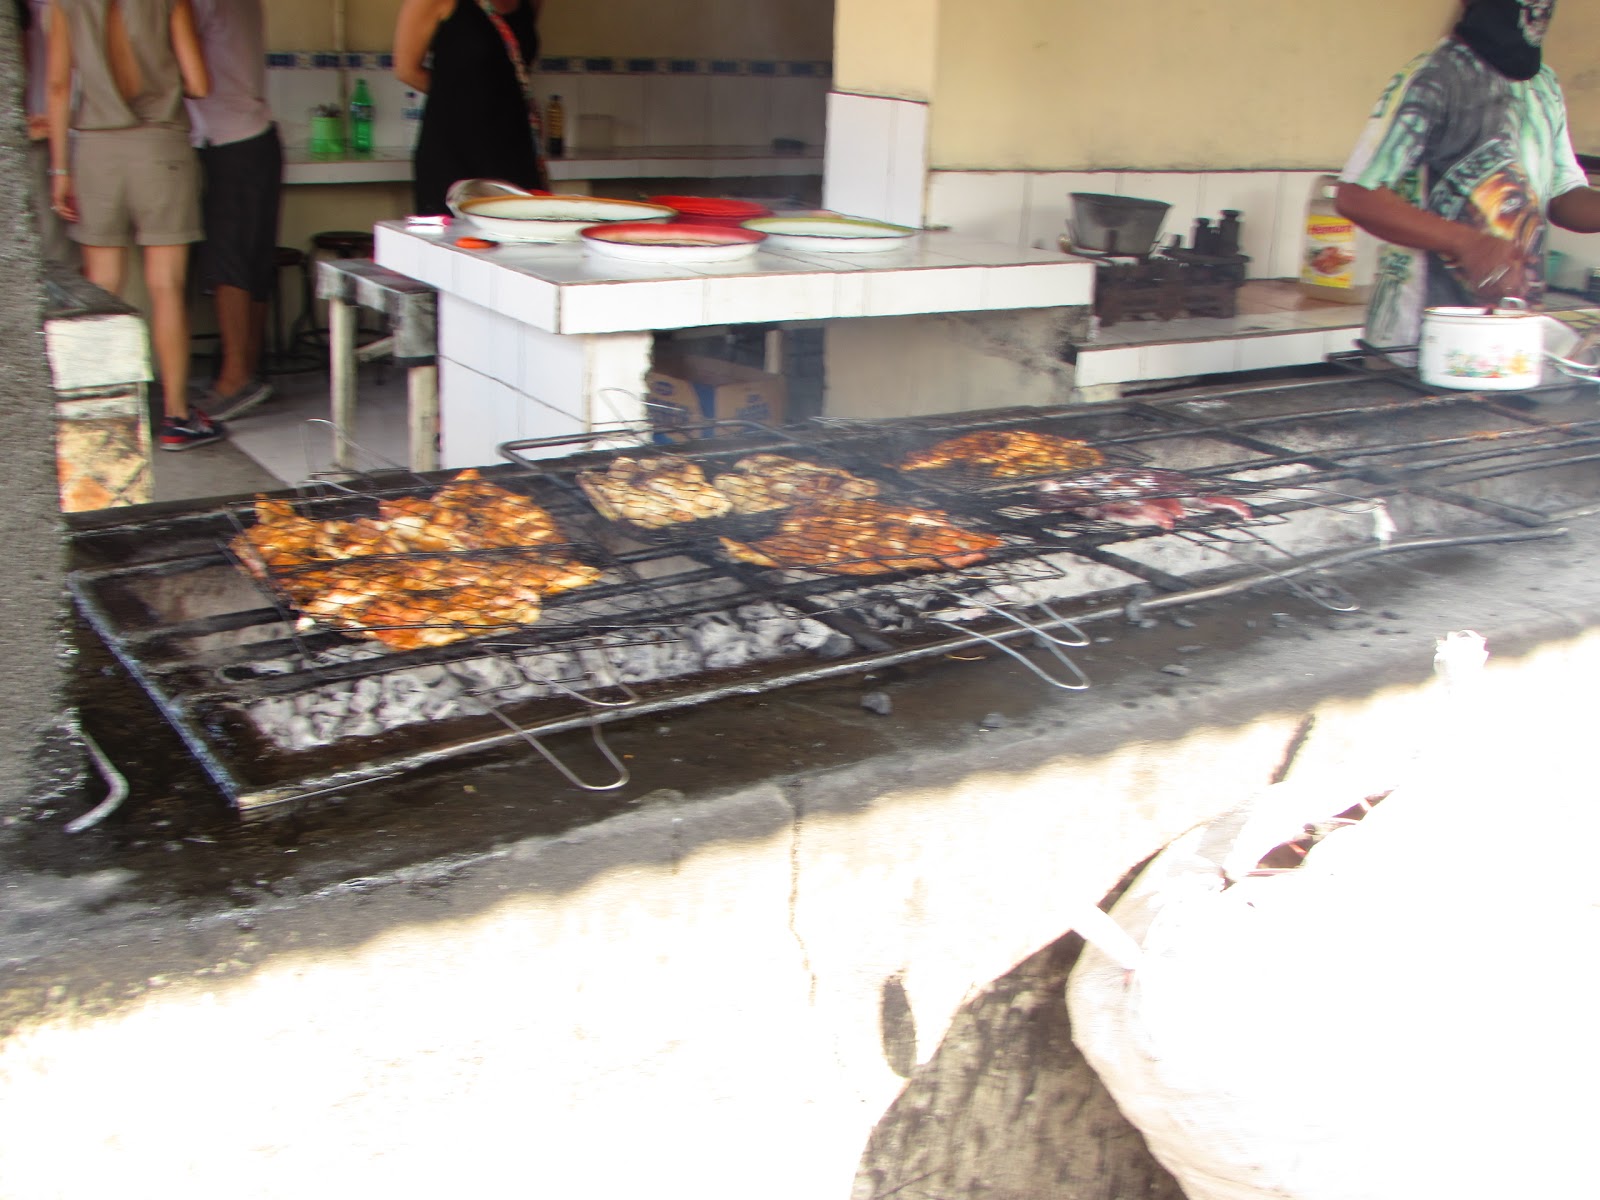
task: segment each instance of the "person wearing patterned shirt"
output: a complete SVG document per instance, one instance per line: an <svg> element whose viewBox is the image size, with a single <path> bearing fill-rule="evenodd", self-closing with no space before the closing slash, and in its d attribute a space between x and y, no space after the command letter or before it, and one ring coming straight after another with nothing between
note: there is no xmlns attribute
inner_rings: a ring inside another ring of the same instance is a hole
<svg viewBox="0 0 1600 1200"><path fill-rule="evenodd" d="M1554 72L1542 60L1542 45L1556 0L1467 0L1460 19L1440 45L1405 66L1384 91L1339 180L1337 211L1384 242L1367 314L1366 341L1382 349L1417 345L1424 309L1439 306L1486 306L1512 296L1536 303L1544 291L1545 236L1548 222L1579 233L1600 232L1600 192L1590 188L1573 152L1568 133L1565 102Z"/></svg>

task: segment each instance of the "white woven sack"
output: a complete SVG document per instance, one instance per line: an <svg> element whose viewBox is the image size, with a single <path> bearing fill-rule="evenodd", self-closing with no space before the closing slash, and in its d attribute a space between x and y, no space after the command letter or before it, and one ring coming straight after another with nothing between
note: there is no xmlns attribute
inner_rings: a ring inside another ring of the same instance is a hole
<svg viewBox="0 0 1600 1200"><path fill-rule="evenodd" d="M1600 807L1582 745L1522 743L1495 757L1482 745L1393 793L1365 819L1316 845L1299 871L1223 886L1221 863L1255 860L1282 836L1263 842L1244 810L1191 834L1158 857L1112 911L1113 920L1142 948L1131 972L1091 945L1068 981L1074 1038L1123 1110L1193 1200L1504 1200L1508 1197L1600 1196L1590 1148L1600 1126L1600 899ZM1273 791L1255 811L1303 811L1307 798ZM1322 806L1328 816L1361 797L1344 796Z"/></svg>

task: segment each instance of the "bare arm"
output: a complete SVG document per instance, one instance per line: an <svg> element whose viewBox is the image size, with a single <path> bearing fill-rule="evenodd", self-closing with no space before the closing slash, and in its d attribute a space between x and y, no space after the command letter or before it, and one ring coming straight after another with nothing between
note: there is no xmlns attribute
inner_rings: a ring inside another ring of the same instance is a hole
<svg viewBox="0 0 1600 1200"><path fill-rule="evenodd" d="M1580 187L1565 192L1555 197L1549 205L1548 214L1552 223L1564 229L1580 233L1600 233L1600 191L1592 187Z"/></svg>
<svg viewBox="0 0 1600 1200"><path fill-rule="evenodd" d="M394 74L402 83L425 94L431 89L431 74L422 64L438 27L454 10L457 0L404 0L397 21L394 43Z"/></svg>
<svg viewBox="0 0 1600 1200"><path fill-rule="evenodd" d="M1496 300L1505 295L1522 295L1525 284L1521 254L1513 242L1419 209L1388 188L1368 189L1352 184L1340 183L1335 202L1337 211L1371 234L1392 244L1435 253L1459 269L1463 279L1486 300Z"/></svg>
<svg viewBox="0 0 1600 1200"><path fill-rule="evenodd" d="M171 44L178 63L183 83L184 95L198 100L208 95L210 90L210 78L203 56L190 0L178 0L172 12L170 32Z"/></svg>
<svg viewBox="0 0 1600 1200"><path fill-rule="evenodd" d="M76 204L69 174L70 166L69 128L72 87L73 55L67 22L58 5L52 2L47 40L46 83L48 134L52 192L52 205L65 220L76 220Z"/></svg>

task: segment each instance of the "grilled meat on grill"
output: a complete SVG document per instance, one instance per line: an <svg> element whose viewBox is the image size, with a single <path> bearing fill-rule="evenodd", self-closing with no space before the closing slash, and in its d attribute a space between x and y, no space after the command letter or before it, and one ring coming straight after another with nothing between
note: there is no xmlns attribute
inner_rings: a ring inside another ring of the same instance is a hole
<svg viewBox="0 0 1600 1200"><path fill-rule="evenodd" d="M599 512L608 519L652 529L704 518L726 515L733 506L729 498L712 486L698 466L682 459L658 458L641 460L619 456L606 471L593 470L580 472L576 480Z"/></svg>
<svg viewBox="0 0 1600 1200"><path fill-rule="evenodd" d="M909 454L900 463L901 471L958 467L972 469L997 478L1017 478L1097 467L1104 462L1104 456L1096 449L1081 441L1028 430L982 430L945 440L923 450Z"/></svg>
<svg viewBox="0 0 1600 1200"><path fill-rule="evenodd" d="M1089 519L1117 521L1126 524L1155 524L1168 531L1188 515L1209 510L1227 510L1249 520L1254 515L1250 507L1235 496L1209 493L1213 483L1171 469L1148 467L1110 468L1083 472L1038 484L1036 499L1041 508L1070 511Z"/></svg>
<svg viewBox="0 0 1600 1200"><path fill-rule="evenodd" d="M998 537L957 527L942 511L891 505L869 500L849 500L795 510L783 519L775 535L748 543L719 538L731 559L768 567L810 569L824 574L869 575L903 571L957 569L985 560L988 551L1003 543Z"/></svg>
<svg viewBox="0 0 1600 1200"><path fill-rule="evenodd" d="M603 572L573 559L556 545L563 537L552 516L532 500L486 481L468 469L431 496L381 499L377 518L317 521L299 515L288 502L260 497L255 504L257 523L232 540L231 547L249 571L273 585L300 613L323 624L403 650L442 645L523 626L539 619L542 597L595 583Z"/></svg>
<svg viewBox="0 0 1600 1200"><path fill-rule="evenodd" d="M820 465L775 454L761 453L745 457L735 463L734 470L715 477L715 487L729 498L734 512L744 514L768 512L808 503L875 496L880 489L877 483L856 476L844 469Z"/></svg>
<svg viewBox="0 0 1600 1200"><path fill-rule="evenodd" d="M540 618L543 597L595 583L602 575L599 569L537 551L485 557L417 556L400 559L372 558L313 568L279 577L277 581L302 613L323 623L403 650L442 645L531 624Z"/></svg>

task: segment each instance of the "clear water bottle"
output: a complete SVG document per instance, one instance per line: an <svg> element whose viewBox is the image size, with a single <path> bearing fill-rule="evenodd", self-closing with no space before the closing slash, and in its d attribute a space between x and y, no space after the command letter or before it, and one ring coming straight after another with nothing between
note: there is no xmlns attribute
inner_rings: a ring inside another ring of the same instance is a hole
<svg viewBox="0 0 1600 1200"><path fill-rule="evenodd" d="M373 132L374 108L370 92L364 79L358 79L352 92L349 107L351 134L351 149L357 153L370 153L373 148Z"/></svg>

